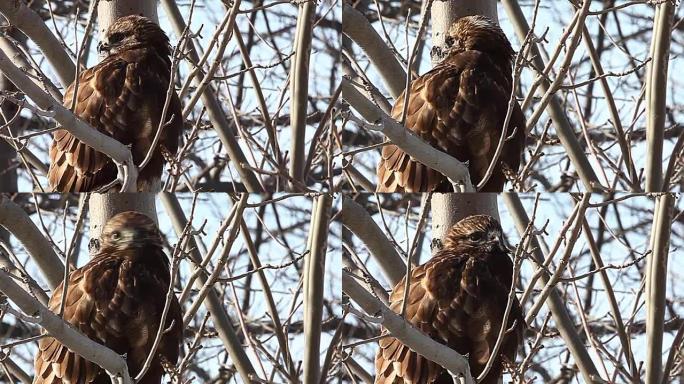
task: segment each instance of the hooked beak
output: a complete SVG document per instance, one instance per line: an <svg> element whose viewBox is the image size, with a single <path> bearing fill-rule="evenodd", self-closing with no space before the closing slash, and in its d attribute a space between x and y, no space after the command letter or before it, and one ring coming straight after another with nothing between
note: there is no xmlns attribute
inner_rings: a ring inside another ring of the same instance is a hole
<svg viewBox="0 0 684 384"><path fill-rule="evenodd" d="M88 244L88 249L90 254L96 254L100 249L100 240L98 239L91 239Z"/></svg>
<svg viewBox="0 0 684 384"><path fill-rule="evenodd" d="M506 253L508 252L508 248L505 243L502 235L498 235L493 238L487 243L487 248L489 252L496 250Z"/></svg>
<svg viewBox="0 0 684 384"><path fill-rule="evenodd" d="M110 48L111 48L109 44L105 42L100 42L97 47L98 53L101 54L105 53L109 53Z"/></svg>

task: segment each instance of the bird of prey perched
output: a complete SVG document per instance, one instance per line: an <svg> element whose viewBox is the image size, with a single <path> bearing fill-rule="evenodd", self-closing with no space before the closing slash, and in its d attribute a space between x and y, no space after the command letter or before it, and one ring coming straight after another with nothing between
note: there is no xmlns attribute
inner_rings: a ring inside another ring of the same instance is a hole
<svg viewBox="0 0 684 384"><path fill-rule="evenodd" d="M176 92L172 92L166 116L161 118L171 75L171 49L168 38L159 26L147 18L135 14L117 19L108 29L104 39L98 46L98 51L108 53L103 61L80 74L79 78L67 88L63 102L70 109L76 92L74 113L102 133L110 136L131 148L135 165L140 166L152 144L161 121L162 130L159 141L148 164L139 171L137 191L157 191L161 189L161 175L164 161L163 151L176 153L182 125L182 108ZM95 191L115 181L117 177L117 166L108 156L91 148L64 129L59 129L54 132L50 149L49 188L57 192L76 192Z"/></svg>
<svg viewBox="0 0 684 384"><path fill-rule="evenodd" d="M450 229L444 242L444 247L432 259L420 266L412 269L406 311L406 320L432 338L464 355L468 355L471 372L475 378L481 373L491 355L501 327L510 289L512 285L513 264L503 243L501 226L493 217L483 215L465 217ZM389 335L379 340L380 349L375 358L376 384L453 384L453 378L444 368L418 354L383 330L383 335ZM524 320L517 298L512 304L502 345L490 371L480 384L496 384L503 371L503 363L514 363L517 347L521 343ZM405 277L394 288L390 297L391 310L401 314L405 290Z"/></svg>
<svg viewBox="0 0 684 384"><path fill-rule="evenodd" d="M57 313L64 300L63 319L91 339L110 348L119 354L125 355L131 377L135 377L139 372L151 350L160 324L166 296L170 283L169 260L162 248L162 238L153 220L140 213L130 211L116 215L108 221L102 232L99 249L87 264L69 274L66 295L62 296L63 283L56 288L49 302L50 310ZM35 360L35 384L110 384L110 378L102 368L71 351L57 340L48 335L39 341L39 350ZM182 339L182 315L179 303L174 294L171 299L160 342L149 369L138 384L161 384L164 364L176 364Z"/></svg>
<svg viewBox="0 0 684 384"><path fill-rule="evenodd" d="M469 16L458 19L449 29L445 42L445 58L429 72L411 81L408 104L404 105L404 92L397 99L391 114L395 120L402 120L403 108L407 108L405 126L431 145L463 162L467 162L472 183L476 185L482 180L494 155L504 127L504 122L512 89L512 68L514 53L509 41L496 23L483 16ZM378 179L377 192L427 192L432 191L447 192L452 190L450 183L443 175L415 160L395 145L389 144L382 147L382 157L377 169ZM479 190L485 192L502 192L506 178L505 173L517 173L524 145L525 125L524 115L516 101L505 135L506 141L489 181Z"/></svg>

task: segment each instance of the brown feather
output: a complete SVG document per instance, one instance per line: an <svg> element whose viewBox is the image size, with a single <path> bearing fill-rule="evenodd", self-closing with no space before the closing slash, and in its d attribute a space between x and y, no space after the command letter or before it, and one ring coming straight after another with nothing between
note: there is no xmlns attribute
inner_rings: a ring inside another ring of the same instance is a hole
<svg viewBox="0 0 684 384"><path fill-rule="evenodd" d="M129 372L133 376L137 375L152 346L160 321L170 280L169 262L163 251L159 232L152 220L141 214L133 212L124 212L112 218L104 228L99 252L84 266L72 272L69 276L63 318L83 334L121 354L126 354ZM109 383L109 378L101 368L71 351L54 338L48 336L39 340L39 351L35 359L36 384L83 383ZM182 316L179 303L174 295L164 326L169 332L164 333L159 347L149 370L139 383L159 384L163 373L161 358L176 364L182 337ZM59 310L62 299L60 283L49 302L49 308L53 311ZM115 240L110 236L115 232L121 233L122 240Z"/></svg>
<svg viewBox="0 0 684 384"><path fill-rule="evenodd" d="M145 157L161 122L167 122L173 114L172 122L165 126L151 160L138 175L138 191L146 191L160 179L164 161L161 147L165 148L172 153L176 152L182 125L182 109L177 94L173 91L167 115L162 119L162 113L170 78L170 65L168 39L162 30L150 20L140 16L126 16L114 22L106 34L121 33L134 39L134 44L124 44L97 65L83 72L78 79L78 95L74 111L76 115L102 133L111 136L123 144L131 147L134 162L138 166ZM79 141L66 130L60 129L54 132L50 152L50 167L48 173L48 181L51 190L59 192L81 192L97 190L115 180L117 176L116 166L110 158ZM70 107L76 90L75 84L71 84L66 90L63 102L65 106Z"/></svg>
<svg viewBox="0 0 684 384"><path fill-rule="evenodd" d="M500 137L512 88L511 67L514 53L506 37L497 25L482 16L469 16L457 20L448 32L455 42L445 59L430 71L411 82L405 126L429 144L463 162L468 162L472 185L477 185L483 177L494 155ZM452 190L445 177L438 172L413 159L394 146L384 145L377 170L378 180L377 192L427 192L432 191L447 192ZM513 137L504 143L504 147L490 179L482 188L483 192L501 192L507 179L502 171L505 167L517 173L524 145L525 131L525 120L519 106L516 102L505 137ZM391 115L396 120L401 120L405 97L403 92L397 99Z"/></svg>
<svg viewBox="0 0 684 384"><path fill-rule="evenodd" d="M475 377L482 371L490 356L498 335L512 282L513 265L508 255L501 247L501 228L497 221L488 216L472 216L462 220L451 228L444 243L444 248L425 264L412 269L406 313L406 320L431 337L464 355L469 355L471 371ZM442 367L418 354L391 336L379 340L380 349L375 358L376 384L409 384L453 383L452 379ZM516 324L514 331L505 335L504 344L489 373L481 383L495 384L503 372L502 359L513 362L520 342L524 323L517 298L513 303L506 330ZM399 314L403 306L405 279L402 279L394 288L390 296L390 308ZM472 240L473 234L483 234L480 240ZM382 334L388 335L388 331L383 329Z"/></svg>

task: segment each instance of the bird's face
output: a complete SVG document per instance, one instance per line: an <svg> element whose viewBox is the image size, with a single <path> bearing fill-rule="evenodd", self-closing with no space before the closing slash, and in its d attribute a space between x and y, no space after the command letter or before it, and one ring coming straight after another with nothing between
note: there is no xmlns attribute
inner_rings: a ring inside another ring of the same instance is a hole
<svg viewBox="0 0 684 384"><path fill-rule="evenodd" d="M507 251L503 239L503 235L499 229L489 229L485 231L474 231L468 234L460 243L472 248L484 249L488 252L498 251L505 252Z"/></svg>
<svg viewBox="0 0 684 384"><path fill-rule="evenodd" d="M475 50L483 52L487 52L498 55L503 55L506 59L511 60L515 52L513 50L510 43L501 29L496 23L487 17L479 15L461 17L451 25L445 38L445 47L447 52L462 52L468 50Z"/></svg>
<svg viewBox="0 0 684 384"><path fill-rule="evenodd" d="M111 218L107 223L100 237L101 249L114 249L118 250L134 248L138 248L151 245L162 247L162 241L160 233L154 221L146 215L136 212L131 211L118 214Z"/></svg>
<svg viewBox="0 0 684 384"><path fill-rule="evenodd" d="M98 45L98 53L109 55L115 54L123 50L134 48L145 45L167 47L169 43L168 38L161 28L155 23L146 17L135 15L130 15L118 19L109 27L103 39Z"/></svg>
<svg viewBox="0 0 684 384"><path fill-rule="evenodd" d="M498 221L490 216L484 215L476 215L464 218L453 226L447 235L446 242L449 242L464 250L483 250L487 252L509 252L504 241L503 232Z"/></svg>

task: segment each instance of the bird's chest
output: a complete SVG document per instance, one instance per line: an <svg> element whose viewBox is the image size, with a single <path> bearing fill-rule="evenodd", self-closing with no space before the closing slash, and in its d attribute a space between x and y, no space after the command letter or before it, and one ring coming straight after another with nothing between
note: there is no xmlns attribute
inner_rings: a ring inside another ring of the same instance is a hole
<svg viewBox="0 0 684 384"><path fill-rule="evenodd" d="M473 124L467 126L456 124L449 125L443 121L439 122L442 134L438 137L433 139L438 147L464 161L471 161L479 157L484 157L489 158L495 150L497 146L500 134L500 130L492 129L486 119L481 119Z"/></svg>
<svg viewBox="0 0 684 384"><path fill-rule="evenodd" d="M147 153L152 144L159 126L158 112L154 111L150 103L144 103L139 106L137 113L137 128L133 133L133 141L132 143L134 159L141 161Z"/></svg>
<svg viewBox="0 0 684 384"><path fill-rule="evenodd" d="M125 125L125 130L128 134L128 139L133 151L134 159L138 156L145 156L159 128L168 82L165 75L153 71L148 62L138 63L127 75L120 98L126 99L125 111L119 119Z"/></svg>
<svg viewBox="0 0 684 384"><path fill-rule="evenodd" d="M130 266L124 274L122 274L122 280L125 281L130 288L137 291L136 293L141 297L156 296L163 295L168 287L168 281L164 279L159 272L144 262L131 262Z"/></svg>

